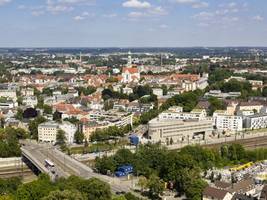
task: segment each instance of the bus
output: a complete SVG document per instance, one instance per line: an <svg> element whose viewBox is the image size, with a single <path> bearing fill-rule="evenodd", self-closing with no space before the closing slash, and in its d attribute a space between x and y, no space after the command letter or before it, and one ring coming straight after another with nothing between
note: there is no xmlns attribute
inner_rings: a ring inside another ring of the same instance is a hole
<svg viewBox="0 0 267 200"><path fill-rule="evenodd" d="M55 166L53 162L52 162L48 159L46 159L45 162L46 167L54 167Z"/></svg>

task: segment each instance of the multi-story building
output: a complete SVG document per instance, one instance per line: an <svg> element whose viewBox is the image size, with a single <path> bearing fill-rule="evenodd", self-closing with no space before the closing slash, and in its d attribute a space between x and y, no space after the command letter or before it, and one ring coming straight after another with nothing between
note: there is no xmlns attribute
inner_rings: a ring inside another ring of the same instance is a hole
<svg viewBox="0 0 267 200"><path fill-rule="evenodd" d="M215 97L220 99L231 98L236 98L240 96L241 94L241 92L234 92L224 93L220 91L222 90L210 90L209 92L205 93L204 97L208 98L209 97Z"/></svg>
<svg viewBox="0 0 267 200"><path fill-rule="evenodd" d="M72 144L74 141L74 136L77 130L77 127L73 124L67 121L62 122L64 123L59 124L59 129L63 130L65 132L66 142L70 144Z"/></svg>
<svg viewBox="0 0 267 200"><path fill-rule="evenodd" d="M172 120L168 119L164 119L154 118L149 122L148 127L148 132L149 138L153 142L158 142L167 143L167 141L173 140L174 143L178 143L182 141L188 141L192 139L196 136L200 134L202 134L204 138L206 134L207 135L211 135L213 128L212 121L202 120L203 121L197 120L191 120L185 121L173 119Z"/></svg>
<svg viewBox="0 0 267 200"><path fill-rule="evenodd" d="M174 108L170 108L169 110L165 111L160 114L159 115L159 119L168 119L185 120L193 119L200 120L205 120L207 116L206 110L204 109L195 109L190 112L181 112L183 111L179 109L175 109L176 107Z"/></svg>
<svg viewBox="0 0 267 200"><path fill-rule="evenodd" d="M45 122L39 125L38 128L38 141L43 142L55 143L56 142L56 138L58 130L58 123L51 121L49 122Z"/></svg>
<svg viewBox="0 0 267 200"><path fill-rule="evenodd" d="M253 101L249 102L240 102L239 106L238 104L237 110L241 111L243 110L250 111L254 111L258 113L260 112L263 107L264 107L262 103L258 102L254 102Z"/></svg>
<svg viewBox="0 0 267 200"><path fill-rule="evenodd" d="M23 88L21 91L21 95L24 96L34 96L34 89L32 88Z"/></svg>
<svg viewBox="0 0 267 200"><path fill-rule="evenodd" d="M213 117L213 121L215 126L217 130L222 131L228 131L233 132L238 131L242 131L243 125L243 123L242 116L240 116L230 115L225 112L224 113L220 112L214 112Z"/></svg>
<svg viewBox="0 0 267 200"><path fill-rule="evenodd" d="M252 115L244 117L244 128L249 129L253 129L251 130L256 129L267 128L267 114L256 114Z"/></svg>
<svg viewBox="0 0 267 200"><path fill-rule="evenodd" d="M38 104L38 100L36 96L25 96L23 99L23 103L24 105L33 107L37 105Z"/></svg>
<svg viewBox="0 0 267 200"><path fill-rule="evenodd" d="M58 131L58 130L62 130L65 132L66 142L70 144L72 144L74 141L74 135L77 130L76 126L73 124L69 122L64 122L60 124L53 121L48 121L50 122L45 122L39 125L38 128L38 141L43 142L55 143Z"/></svg>
<svg viewBox="0 0 267 200"><path fill-rule="evenodd" d="M10 87L7 85L0 85L0 97L4 97L9 98L15 101L17 100L17 97L16 88Z"/></svg>
<svg viewBox="0 0 267 200"><path fill-rule="evenodd" d="M112 126L117 126L122 127L128 125L133 125L133 114L125 112L119 112L114 110L110 110L106 112L100 111L89 112L88 117L89 121L94 121L107 122Z"/></svg>
<svg viewBox="0 0 267 200"><path fill-rule="evenodd" d="M157 96L158 97L162 97L163 95L163 89L159 88L153 88L152 91L153 89L153 94Z"/></svg>
<svg viewBox="0 0 267 200"><path fill-rule="evenodd" d="M92 122L84 124L82 126L82 133L83 133L86 140L89 141L92 134L98 129L103 129L108 127L108 125L104 123L102 124L100 124L95 122Z"/></svg>

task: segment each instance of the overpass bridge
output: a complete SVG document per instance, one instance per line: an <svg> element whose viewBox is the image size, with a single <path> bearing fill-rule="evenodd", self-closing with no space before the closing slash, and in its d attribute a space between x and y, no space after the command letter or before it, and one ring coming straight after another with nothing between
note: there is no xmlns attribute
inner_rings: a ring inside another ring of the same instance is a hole
<svg viewBox="0 0 267 200"><path fill-rule="evenodd" d="M23 146L21 148L22 152L22 156L26 158L32 164L37 168L38 168L40 172L48 174L52 180L58 177L62 177L66 178L73 175L86 179L95 178L101 179L100 180L110 184L112 192L130 192L130 187L122 183L120 179L102 175L94 172L91 168L81 163L67 155L63 153L54 147L50 145L44 144L40 144L27 142L23 142ZM53 172L45 166L45 159L49 159L54 163L55 167L53 168Z"/></svg>

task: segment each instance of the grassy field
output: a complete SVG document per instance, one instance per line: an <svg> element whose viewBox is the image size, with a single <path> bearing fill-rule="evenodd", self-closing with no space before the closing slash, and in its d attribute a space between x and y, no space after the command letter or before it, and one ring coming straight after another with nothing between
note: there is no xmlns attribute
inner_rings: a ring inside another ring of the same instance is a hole
<svg viewBox="0 0 267 200"><path fill-rule="evenodd" d="M77 147L73 147L70 149L70 153L73 154L77 154L94 153L106 151L109 151L120 148L128 144L128 141L123 140L116 143L100 142L96 144L89 144L89 146L87 147L81 146Z"/></svg>

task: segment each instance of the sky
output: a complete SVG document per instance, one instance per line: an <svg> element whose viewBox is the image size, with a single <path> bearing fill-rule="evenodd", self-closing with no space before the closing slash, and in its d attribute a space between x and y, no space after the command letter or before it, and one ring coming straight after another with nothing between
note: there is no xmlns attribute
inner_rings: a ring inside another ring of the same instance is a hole
<svg viewBox="0 0 267 200"><path fill-rule="evenodd" d="M182 47L205 46L267 46L267 0L0 0L0 47Z"/></svg>

